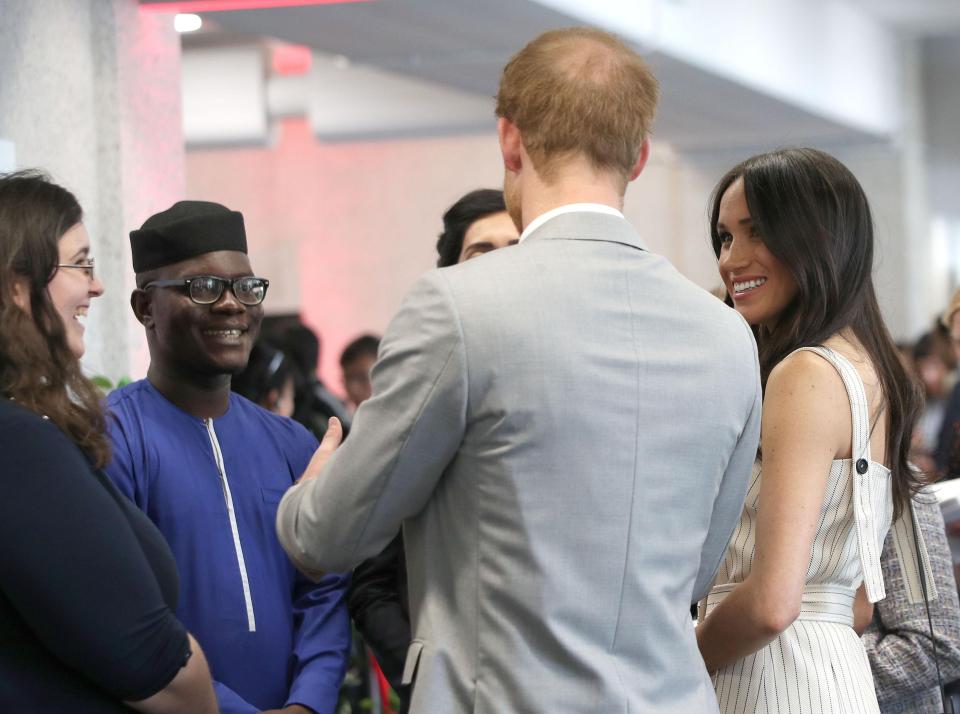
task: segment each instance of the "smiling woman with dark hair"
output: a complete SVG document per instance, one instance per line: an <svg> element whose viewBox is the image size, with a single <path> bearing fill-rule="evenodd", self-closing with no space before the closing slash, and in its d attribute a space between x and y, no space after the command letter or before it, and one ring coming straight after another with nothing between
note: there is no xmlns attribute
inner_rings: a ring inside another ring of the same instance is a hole
<svg viewBox="0 0 960 714"><path fill-rule="evenodd" d="M764 393L761 446L743 511L710 594L702 604L698 642L708 669L713 672L721 713L792 711L801 714L837 711L879 712L868 659L854 626L854 602L875 602L886 596L879 556L892 520L898 519L894 534L907 539L911 496L921 484L907 462L911 433L920 409L919 388L904 368L881 317L872 280L874 226L866 196L852 173L833 157L813 149L787 149L752 157L730 170L714 190L710 228L720 273L734 307L756 331Z"/></svg>
<svg viewBox="0 0 960 714"><path fill-rule="evenodd" d="M0 711L13 712L215 712L216 704L204 655L173 613L177 605L178 577L171 553L157 529L125 499L99 470L110 458L104 418L94 386L82 376L78 360L84 353L84 321L91 301L102 293L80 207L73 195L35 171L0 176L0 395L0 452L4 453L0 510Z"/></svg>

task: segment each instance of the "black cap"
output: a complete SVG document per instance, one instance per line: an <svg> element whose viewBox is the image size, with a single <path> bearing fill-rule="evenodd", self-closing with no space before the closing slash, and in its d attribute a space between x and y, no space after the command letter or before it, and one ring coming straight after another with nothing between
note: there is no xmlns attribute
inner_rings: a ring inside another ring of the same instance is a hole
<svg viewBox="0 0 960 714"><path fill-rule="evenodd" d="M140 273L214 251L227 250L247 253L247 247L243 217L240 212L230 210L220 204L203 201L179 201L170 208L147 219L141 228L130 232L132 260L135 273Z"/></svg>

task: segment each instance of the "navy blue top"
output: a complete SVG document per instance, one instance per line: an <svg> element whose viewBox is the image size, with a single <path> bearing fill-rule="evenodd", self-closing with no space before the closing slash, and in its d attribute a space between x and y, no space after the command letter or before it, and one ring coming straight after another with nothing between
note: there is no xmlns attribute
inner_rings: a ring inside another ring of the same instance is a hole
<svg viewBox="0 0 960 714"><path fill-rule="evenodd" d="M317 585L305 579L292 566L276 538L275 519L280 498L304 470L316 448L317 440L298 423L271 413L232 392L227 412L220 418L204 420L191 415L172 404L145 379L112 392L107 400L114 417L109 422L115 457L106 470L117 485L160 529L173 551L181 576L181 596L177 614L202 645L211 668L217 699L224 714L247 714L298 702L321 714L333 713L345 669L350 636L345 596L350 576L329 575Z"/></svg>
<svg viewBox="0 0 960 714"><path fill-rule="evenodd" d="M177 604L178 578L172 554L155 526L125 499L102 473L94 471L78 447L53 423L8 400L0 399L0 574L0 712L52 712L130 712L120 700L141 700L158 692L171 681L190 655L186 631L173 613Z"/></svg>

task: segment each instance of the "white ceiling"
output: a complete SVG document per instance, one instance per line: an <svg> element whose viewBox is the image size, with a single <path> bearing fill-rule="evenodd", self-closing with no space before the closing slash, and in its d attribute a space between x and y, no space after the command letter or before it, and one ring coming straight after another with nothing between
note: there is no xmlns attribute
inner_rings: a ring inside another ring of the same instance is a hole
<svg viewBox="0 0 960 714"><path fill-rule="evenodd" d="M526 0L404 0L400 2L353 3L211 13L204 16L231 34L271 37L312 47L324 53L343 55L351 61L464 91L490 96L495 94L501 70L508 58L533 37L548 29L580 24L578 20ZM684 151L702 151L717 148L750 148L809 142L822 144L874 142L878 138L850 128L659 53L645 53L661 82L662 98L654 135ZM212 38L184 36L185 45L211 42ZM493 126L493 117L479 116L476 124Z"/></svg>
<svg viewBox="0 0 960 714"><path fill-rule="evenodd" d="M211 13L203 16L232 32L278 38L291 43L306 45L325 53L343 55L354 61L479 93L491 94L495 92L500 71L508 58L533 37L545 30L577 24L573 19L526 0L403 0L350 3Z"/></svg>
<svg viewBox="0 0 960 714"><path fill-rule="evenodd" d="M531 38L548 29L581 23L576 19L529 0L386 0L378 1L208 13L203 16L218 32L184 36L184 48L256 38L271 38L308 46L324 54L346 56L353 64L400 74L460 91L489 97L495 94L500 72L507 59ZM682 151L765 148L776 145L814 142L821 145L873 142L883 139L813 113L661 53L645 51L661 83L662 99L654 134ZM938 45L951 44L949 32L960 38L960 0L843 0L908 34L936 34ZM493 118L483 108L476 118L475 127L493 126ZM960 51L956 52L956 66L960 72ZM941 51L937 56L950 58L950 53Z"/></svg>
<svg viewBox="0 0 960 714"><path fill-rule="evenodd" d="M960 0L845 0L849 3L891 25L908 32L926 35L944 36L960 33Z"/></svg>

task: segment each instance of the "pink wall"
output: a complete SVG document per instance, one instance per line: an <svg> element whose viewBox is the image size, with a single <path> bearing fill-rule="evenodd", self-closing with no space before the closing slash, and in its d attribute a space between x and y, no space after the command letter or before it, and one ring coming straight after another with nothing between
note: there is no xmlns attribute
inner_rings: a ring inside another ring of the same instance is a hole
<svg viewBox="0 0 960 714"><path fill-rule="evenodd" d="M465 192L480 187L499 187L502 182L502 166L495 134L386 141L325 144L315 140L304 121L290 119L281 125L276 145L272 148L193 151L187 154L187 198L219 201L244 213L254 270L272 280L267 306L268 313L299 312L322 337L321 376L332 389L342 392L338 358L345 344L363 331L382 332L413 280L436 264L435 243L444 210ZM705 168L678 158L666 145L657 145L645 171L627 192L624 211L652 250L670 258L679 269L708 289L719 283L707 237L705 207L711 185L728 165Z"/></svg>
<svg viewBox="0 0 960 714"><path fill-rule="evenodd" d="M304 121L290 120L282 125L277 145L273 148L194 151L187 154L187 197L217 201L244 213L254 270L271 280L267 312L299 312L322 337L321 376L334 391L341 391L338 357L345 344L363 331L382 332L410 284L436 262L435 244L443 211L466 191L479 187L499 187L503 179L495 135L486 136L328 144L315 141Z"/></svg>

